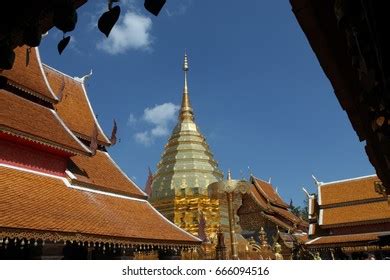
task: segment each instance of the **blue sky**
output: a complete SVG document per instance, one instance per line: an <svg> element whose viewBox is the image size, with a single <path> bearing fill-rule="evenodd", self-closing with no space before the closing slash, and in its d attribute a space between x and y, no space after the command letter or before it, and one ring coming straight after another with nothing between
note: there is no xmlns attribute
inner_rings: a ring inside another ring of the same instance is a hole
<svg viewBox="0 0 390 280"><path fill-rule="evenodd" d="M230 167L234 177L249 176L248 165L253 174L266 180L270 178L286 202L292 198L296 204L301 204L305 196L301 190L304 185L311 193L316 191L310 174L325 182L375 173L364 151L364 144L360 143L306 39L295 19L288 1L226 1L168 0L159 16L155 17L143 9L143 0L121 1L122 12L119 21L107 40L97 29L96 24L99 16L105 8L105 1L90 1L79 10L79 21L75 31L70 34L75 38L61 56L57 54L56 45L62 35L53 29L43 41L39 50L44 62L72 76L82 76L93 69L93 75L87 87L90 99L101 125L109 136L113 118L117 119L119 143L108 150L124 171L142 187L146 181L148 165L154 170L176 120L177 107L180 103L183 84L182 62L184 50L188 53L190 62L189 83L190 98L196 115L196 121L224 172Z"/></svg>

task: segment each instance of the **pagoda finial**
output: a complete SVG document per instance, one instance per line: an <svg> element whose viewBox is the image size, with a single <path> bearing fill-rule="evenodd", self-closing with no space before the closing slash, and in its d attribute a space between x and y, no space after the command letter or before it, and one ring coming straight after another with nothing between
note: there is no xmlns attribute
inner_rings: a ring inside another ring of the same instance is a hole
<svg viewBox="0 0 390 280"><path fill-rule="evenodd" d="M187 73L189 70L188 57L186 52L185 51L184 58L183 66L184 76L184 85L183 92L182 103L179 116L180 120L183 120L188 119L193 120L193 111L190 103L188 91L187 77Z"/></svg>
<svg viewBox="0 0 390 280"><path fill-rule="evenodd" d="M227 180L231 180L232 179L231 175L231 171L232 170L228 169L227 178Z"/></svg>

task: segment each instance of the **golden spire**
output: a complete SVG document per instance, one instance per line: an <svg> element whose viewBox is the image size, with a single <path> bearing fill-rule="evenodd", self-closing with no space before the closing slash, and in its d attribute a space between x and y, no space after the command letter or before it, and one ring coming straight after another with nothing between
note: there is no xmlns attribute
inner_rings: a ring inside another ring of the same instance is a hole
<svg viewBox="0 0 390 280"><path fill-rule="evenodd" d="M189 69L188 62L188 58L186 53L185 52L184 59L183 67L184 75L184 84L182 102L179 116L180 120L187 120L185 119L193 120L193 111L190 103L188 91L187 78L187 73Z"/></svg>

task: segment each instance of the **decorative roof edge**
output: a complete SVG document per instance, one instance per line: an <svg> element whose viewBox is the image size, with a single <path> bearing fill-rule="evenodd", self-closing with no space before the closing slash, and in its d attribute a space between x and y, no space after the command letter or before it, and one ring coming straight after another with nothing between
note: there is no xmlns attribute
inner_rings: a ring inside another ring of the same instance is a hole
<svg viewBox="0 0 390 280"><path fill-rule="evenodd" d="M202 242L202 240L186 231L175 224L165 217L158 211L147 201L148 204L154 212L158 214L161 218L173 226L186 235L194 239L194 241Z"/></svg>
<svg viewBox="0 0 390 280"><path fill-rule="evenodd" d="M335 181L327 182L322 182L321 186L325 186L335 184L347 182L360 180L372 177L376 177L378 175L376 174L371 174L373 175L369 175L357 177L346 179L339 180Z"/></svg>
<svg viewBox="0 0 390 280"><path fill-rule="evenodd" d="M106 155L108 158L114 165L122 174L127 179L143 194L146 196L144 197L148 197L148 195L133 181L129 178L125 172L121 169L117 163L113 160L108 152L102 151L102 153Z"/></svg>
<svg viewBox="0 0 390 280"><path fill-rule="evenodd" d="M35 47L34 49L36 53L38 64L41 71L41 73L44 79L46 85L53 98L54 101L58 102L59 100L57 96L54 93L49 83L43 68L38 47Z"/></svg>
<svg viewBox="0 0 390 280"><path fill-rule="evenodd" d="M76 155L77 154L82 154L81 151L58 143L50 141L44 138L38 137L38 136L23 132L14 130L7 127L3 126L3 128L7 128L2 130L2 126L0 124L0 132L3 133L19 138L35 143L37 143L41 145L49 147L56 150L65 152ZM89 153L84 153L87 154Z"/></svg>
<svg viewBox="0 0 390 280"><path fill-rule="evenodd" d="M57 112L52 109L50 109L50 110L63 127L71 136L81 147L83 147L84 150L89 153L92 153L90 149L83 144L73 133L66 125L63 121L58 115Z"/></svg>
<svg viewBox="0 0 390 280"><path fill-rule="evenodd" d="M254 180L253 179L254 184L256 187L256 189L258 189L266 199L268 201L273 204L274 204L279 207L283 207L288 209L289 206L288 205L283 199L275 190L272 185L268 183L268 182L256 177L257 176L251 175L250 175ZM280 198L283 203L280 203L275 200L277 199L270 199L268 195L257 182L257 180L265 183L271 185L273 192Z"/></svg>
<svg viewBox="0 0 390 280"><path fill-rule="evenodd" d="M0 167L3 167L13 169L20 171L31 173L37 175L45 176L48 177L61 180L65 179L66 181L66 178L56 175L39 171L26 168L18 166L10 165L11 164L1 163L0 161Z"/></svg>
<svg viewBox="0 0 390 280"><path fill-rule="evenodd" d="M111 145L111 143L110 141L105 134L100 125L95 115L89 99L86 90L83 80L79 79L76 77L72 77L69 75L59 70L48 65L43 63L44 66L53 71L68 78L77 83L80 84L85 97L90 110L94 120L98 128L100 133L103 138L107 143L102 142L106 145ZM46 75L45 73L45 78L47 78Z"/></svg>
<svg viewBox="0 0 390 280"><path fill-rule="evenodd" d="M96 117L92 107L86 91L84 83L81 83L82 88L89 107L92 114L94 120L98 128L101 135L107 142L106 144L109 145L111 145L111 142L107 137L101 127Z"/></svg>

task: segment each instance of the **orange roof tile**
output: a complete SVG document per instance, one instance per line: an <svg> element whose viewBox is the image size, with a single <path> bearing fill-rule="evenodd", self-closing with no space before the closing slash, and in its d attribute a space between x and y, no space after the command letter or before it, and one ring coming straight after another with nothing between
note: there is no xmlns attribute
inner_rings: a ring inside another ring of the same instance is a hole
<svg viewBox="0 0 390 280"><path fill-rule="evenodd" d="M144 198L146 198L146 194L138 188L138 186L129 179L111 158L107 152L98 151L93 157L78 155L71 158L71 164L69 165L69 169L76 178L72 181L100 188L99 189L126 195Z"/></svg>
<svg viewBox="0 0 390 280"><path fill-rule="evenodd" d="M322 184L319 188L319 205L327 205L341 203L345 203L354 201L374 199L380 198L383 196L378 193L375 190L374 182L379 181L378 177L375 175L371 175L373 176L369 176L328 183Z"/></svg>
<svg viewBox="0 0 390 280"><path fill-rule="evenodd" d="M253 184L252 183L250 190L252 196L261 208L265 211L267 216L272 217L272 220L280 225L285 228L291 228L293 223L294 224L308 226L307 223L295 215L290 211L286 208L269 204L267 202L262 194L262 192ZM280 221L280 216L286 219L292 223L291 225L287 225L285 221Z"/></svg>
<svg viewBox="0 0 390 280"><path fill-rule="evenodd" d="M327 236L323 236L310 240L306 242L306 245L310 246L321 245L329 245L333 247L338 244L346 246L345 242L346 243L365 242L366 245L368 240L369 241L375 241L379 240L380 235L386 233L384 232L377 232L375 233L365 233L357 234L343 235Z"/></svg>
<svg viewBox="0 0 390 280"><path fill-rule="evenodd" d="M26 66L26 53L27 47L25 46L15 48L15 61L12 69L2 71L1 74L9 79L9 83L14 86L28 93L41 98L50 102L56 102L57 98L51 90L49 86L45 75L44 75L42 66L39 55L39 52L37 48L31 48L30 57L28 66Z"/></svg>
<svg viewBox="0 0 390 280"><path fill-rule="evenodd" d="M390 207L385 199L381 201L378 201L369 203L365 203L340 207L329 208L321 209L320 212L319 224L322 226L333 226L354 223L362 224L367 223L386 220L390 221Z"/></svg>
<svg viewBox="0 0 390 280"><path fill-rule="evenodd" d="M259 192L255 185L251 184L250 189L250 191L252 195L255 199L255 200L259 205L260 207L264 209L268 209L269 207L268 203L267 202L264 198Z"/></svg>
<svg viewBox="0 0 390 280"><path fill-rule="evenodd" d="M34 141L38 141L42 143L50 146L69 150L73 152L81 153L89 153L89 151L71 132L62 122L55 111L35 103L4 90L0 90L0 102L1 106L0 115L0 130L6 132L22 136Z"/></svg>
<svg viewBox="0 0 390 280"><path fill-rule="evenodd" d="M270 202L287 208L288 206L288 204L283 201L283 200L275 190L271 184L267 182L253 176L251 177L255 180L252 180L256 186L264 196L267 200L268 198Z"/></svg>
<svg viewBox="0 0 390 280"><path fill-rule="evenodd" d="M271 208L272 210L288 220L293 223L299 225L297 224L305 223L303 220L298 217L293 213L287 209L279 207L273 206L271 206Z"/></svg>
<svg viewBox="0 0 390 280"><path fill-rule="evenodd" d="M264 216L271 221L278 225L287 230L292 229L292 226L287 224L287 223L284 222L272 215L271 215L264 213L263 214Z"/></svg>
<svg viewBox="0 0 390 280"><path fill-rule="evenodd" d="M161 216L146 200L123 198L79 190L66 186L65 181L67 179L39 175L35 173L23 171L16 169L0 166L0 214L0 227L15 229L51 231L62 233L76 233L86 235L100 236L104 238L118 238L154 242L170 242L178 244L198 244L201 242L196 238L180 229Z"/></svg>
<svg viewBox="0 0 390 280"><path fill-rule="evenodd" d="M100 127L90 103L83 83L60 72L46 65L43 65L45 74L49 82L50 86L57 95L61 93L62 99L55 106L58 113L71 130L87 140L90 140L93 133L95 122L98 128L98 141L104 145L111 145L109 140Z"/></svg>

